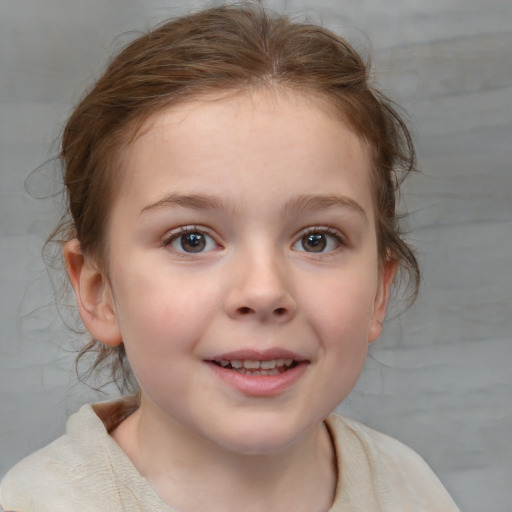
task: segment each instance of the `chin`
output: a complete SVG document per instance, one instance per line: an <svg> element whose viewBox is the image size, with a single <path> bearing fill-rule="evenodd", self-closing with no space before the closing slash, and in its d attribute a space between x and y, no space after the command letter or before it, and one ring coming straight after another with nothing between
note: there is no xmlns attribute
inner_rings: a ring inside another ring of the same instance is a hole
<svg viewBox="0 0 512 512"><path fill-rule="evenodd" d="M265 456L278 454L284 452L302 438L308 431L279 424L279 428L263 423L255 424L254 423L246 428L242 428L235 432L225 432L224 435L217 438L216 442L225 449L238 454L252 456Z"/></svg>

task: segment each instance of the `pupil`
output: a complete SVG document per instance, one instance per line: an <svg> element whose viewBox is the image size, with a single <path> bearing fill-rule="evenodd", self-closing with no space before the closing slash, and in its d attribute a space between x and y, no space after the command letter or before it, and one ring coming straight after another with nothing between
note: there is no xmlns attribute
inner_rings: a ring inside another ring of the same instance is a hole
<svg viewBox="0 0 512 512"><path fill-rule="evenodd" d="M194 253L201 252L204 248L206 244L205 237L200 233L188 233L181 236L181 245L184 251Z"/></svg>
<svg viewBox="0 0 512 512"><path fill-rule="evenodd" d="M326 245L326 240L325 235L318 233L309 234L304 236L302 240L302 244L304 249L310 252L321 252L325 249Z"/></svg>

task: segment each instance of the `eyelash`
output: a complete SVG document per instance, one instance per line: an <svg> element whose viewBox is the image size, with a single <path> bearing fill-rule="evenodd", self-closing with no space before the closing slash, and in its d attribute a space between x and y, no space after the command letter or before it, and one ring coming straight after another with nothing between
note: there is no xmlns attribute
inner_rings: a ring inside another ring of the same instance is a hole
<svg viewBox="0 0 512 512"><path fill-rule="evenodd" d="M166 247L183 235L186 234L202 231L196 226L181 226L175 230L167 234L163 239L163 243Z"/></svg>
<svg viewBox="0 0 512 512"><path fill-rule="evenodd" d="M164 247L168 247L172 245L172 243L179 239L184 235L194 233L199 233L207 236L213 240L219 245L215 240L213 236L208 233L209 230L204 227L199 226L195 225L191 225L187 226L181 226L175 230L168 234L162 239L162 243Z"/></svg>
<svg viewBox="0 0 512 512"><path fill-rule="evenodd" d="M307 228L300 232L296 240L293 245L294 245L301 241L305 237L309 235L316 234L320 234L329 236L334 238L339 245L340 246L347 246L348 244L346 239L339 231L339 230L331 226L313 226ZM314 254L314 252L309 252L312 253Z"/></svg>
<svg viewBox="0 0 512 512"><path fill-rule="evenodd" d="M333 238L339 246L346 246L348 245L347 241L336 228L329 226L311 226L301 231L295 239L292 245L293 248L298 243L300 243L306 237L310 235L317 234L328 236ZM164 247L170 247L174 242L178 240L184 235L194 233L199 233L204 235L215 241L217 243L213 237L209 234L207 229L203 227L195 225L191 225L189 226L182 226L167 235L162 241ZM178 253L183 255L194 254L193 252L181 251L175 251ZM333 251L335 249L328 251L318 251L318 254L325 254ZM310 254L315 254L315 251L298 251ZM203 252L202 250L197 253Z"/></svg>

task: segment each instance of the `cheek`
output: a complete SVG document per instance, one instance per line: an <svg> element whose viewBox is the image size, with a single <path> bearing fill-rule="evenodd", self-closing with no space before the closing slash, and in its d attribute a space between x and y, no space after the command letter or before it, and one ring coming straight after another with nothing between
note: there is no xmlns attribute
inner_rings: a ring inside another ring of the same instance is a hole
<svg viewBox="0 0 512 512"><path fill-rule="evenodd" d="M316 295L316 300L309 303L310 318L309 322L313 327L320 342L320 351L319 360L322 366L318 375L319 383L319 388L323 390L324 396L329 397L329 407L333 408L343 401L356 384L365 363L368 349L369 331L369 319L372 309L372 303L369 299L370 295L369 288L350 283L345 280L343 284L331 285L327 291Z"/></svg>
<svg viewBox="0 0 512 512"><path fill-rule="evenodd" d="M344 279L342 275L338 279L334 278L326 282L324 286L316 286L309 292L304 294L305 307L311 322L319 331L323 333L322 338L326 344L345 345L358 344L362 342L368 343L368 336L369 322L373 309L375 290L373 284L363 279Z"/></svg>
<svg viewBox="0 0 512 512"><path fill-rule="evenodd" d="M170 275L156 275L146 270L134 271L132 267L129 277L119 280L116 289L116 310L124 342L129 355L135 360L140 352L141 358L150 358L171 352L176 353L185 349L189 351L194 347L214 312L213 305L218 302L218 287L204 285L204 281L199 279L185 279L177 273Z"/></svg>

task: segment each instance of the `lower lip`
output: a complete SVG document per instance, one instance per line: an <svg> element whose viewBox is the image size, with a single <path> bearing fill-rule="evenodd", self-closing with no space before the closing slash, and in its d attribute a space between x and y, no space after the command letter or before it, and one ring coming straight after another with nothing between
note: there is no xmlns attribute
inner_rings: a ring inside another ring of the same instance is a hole
<svg viewBox="0 0 512 512"><path fill-rule="evenodd" d="M221 367L209 362L210 367L222 380L226 382L232 387L249 396L258 397L267 397L276 395L281 393L290 387L303 375L309 363L305 362L300 363L296 366L284 372L277 375L249 375L241 373Z"/></svg>

